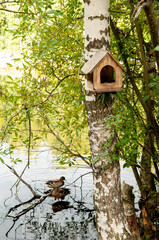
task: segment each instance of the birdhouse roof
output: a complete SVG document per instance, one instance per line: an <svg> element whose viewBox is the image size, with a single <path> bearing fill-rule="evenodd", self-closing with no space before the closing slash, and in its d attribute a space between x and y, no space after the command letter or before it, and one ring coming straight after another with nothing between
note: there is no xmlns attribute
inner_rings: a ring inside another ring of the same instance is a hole
<svg viewBox="0 0 159 240"><path fill-rule="evenodd" d="M98 65L104 58L105 57L108 55L119 65L122 70L126 72L125 70L118 61L114 58L110 52L106 51L98 50L100 51L97 51L91 59L87 62L85 64L82 68L81 70L86 74L91 73Z"/></svg>

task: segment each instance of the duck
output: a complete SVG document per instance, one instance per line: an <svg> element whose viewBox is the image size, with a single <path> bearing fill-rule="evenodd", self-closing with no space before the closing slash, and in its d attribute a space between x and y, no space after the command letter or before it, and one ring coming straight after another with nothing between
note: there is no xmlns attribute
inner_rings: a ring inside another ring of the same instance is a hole
<svg viewBox="0 0 159 240"><path fill-rule="evenodd" d="M58 188L64 185L65 177L62 176L60 179L52 180L48 180L46 183L46 185L50 188Z"/></svg>
<svg viewBox="0 0 159 240"><path fill-rule="evenodd" d="M59 199L58 200L60 199L63 200L64 199L66 195L70 194L70 190L67 188L55 188L51 191L51 195L55 198L55 200Z"/></svg>

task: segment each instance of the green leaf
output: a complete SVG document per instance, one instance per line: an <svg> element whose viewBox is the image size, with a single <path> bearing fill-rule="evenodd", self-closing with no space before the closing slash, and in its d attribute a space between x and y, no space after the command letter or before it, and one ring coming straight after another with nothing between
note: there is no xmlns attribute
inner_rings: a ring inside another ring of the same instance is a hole
<svg viewBox="0 0 159 240"><path fill-rule="evenodd" d="M154 50L157 51L159 51L159 45L157 46L156 46Z"/></svg>
<svg viewBox="0 0 159 240"><path fill-rule="evenodd" d="M4 164L4 160L0 157L0 161Z"/></svg>
<svg viewBox="0 0 159 240"><path fill-rule="evenodd" d="M99 154L104 157L107 156L105 157L109 157L109 153L108 152L104 152L104 153Z"/></svg>
<svg viewBox="0 0 159 240"><path fill-rule="evenodd" d="M157 83L155 82L150 82L149 85L149 87L155 87Z"/></svg>
<svg viewBox="0 0 159 240"><path fill-rule="evenodd" d="M45 54L45 51L43 50L39 52L38 57L40 57Z"/></svg>
<svg viewBox="0 0 159 240"><path fill-rule="evenodd" d="M54 14L55 16L62 15L62 12L58 10L51 10L46 13L48 14Z"/></svg>
<svg viewBox="0 0 159 240"><path fill-rule="evenodd" d="M10 63L6 63L6 64L8 67L12 67L14 66Z"/></svg>
<svg viewBox="0 0 159 240"><path fill-rule="evenodd" d="M146 95L145 97L144 95L143 101L145 102L149 99L150 95Z"/></svg>
<svg viewBox="0 0 159 240"><path fill-rule="evenodd" d="M127 168L125 167L129 168L130 167L130 163L128 162L127 162L123 164L123 168Z"/></svg>
<svg viewBox="0 0 159 240"><path fill-rule="evenodd" d="M95 162L97 162L99 160L99 156L97 157L96 157L92 160Z"/></svg>
<svg viewBox="0 0 159 240"><path fill-rule="evenodd" d="M52 47L58 44L58 41L54 41L50 43L50 47Z"/></svg>
<svg viewBox="0 0 159 240"><path fill-rule="evenodd" d="M7 77L13 81L13 78L11 76L7 75Z"/></svg>

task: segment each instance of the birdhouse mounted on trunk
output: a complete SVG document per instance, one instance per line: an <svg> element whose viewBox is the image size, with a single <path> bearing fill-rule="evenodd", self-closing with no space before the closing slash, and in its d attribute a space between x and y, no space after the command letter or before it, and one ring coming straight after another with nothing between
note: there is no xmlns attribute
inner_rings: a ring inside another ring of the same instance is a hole
<svg viewBox="0 0 159 240"><path fill-rule="evenodd" d="M85 63L85 64L81 70L86 74L87 84L90 88L96 92L108 92L121 91L122 89L122 75L123 71L126 71L124 69L118 61L108 52L99 50L89 61Z"/></svg>

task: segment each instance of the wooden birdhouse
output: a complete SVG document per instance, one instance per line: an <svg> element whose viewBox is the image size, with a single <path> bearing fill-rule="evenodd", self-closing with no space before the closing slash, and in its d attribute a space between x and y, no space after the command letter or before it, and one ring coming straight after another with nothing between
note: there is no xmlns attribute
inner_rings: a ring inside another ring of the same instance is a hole
<svg viewBox="0 0 159 240"><path fill-rule="evenodd" d="M122 89L122 75L123 71L126 71L124 69L118 61L108 52L99 50L89 61L85 63L85 64L81 70L86 74L87 84L91 89L97 92L108 92L121 91Z"/></svg>

